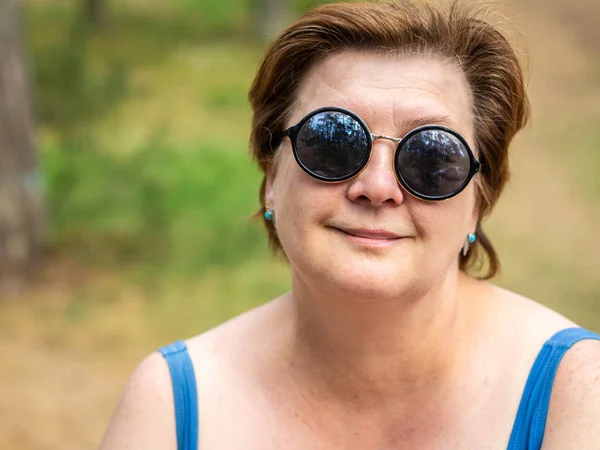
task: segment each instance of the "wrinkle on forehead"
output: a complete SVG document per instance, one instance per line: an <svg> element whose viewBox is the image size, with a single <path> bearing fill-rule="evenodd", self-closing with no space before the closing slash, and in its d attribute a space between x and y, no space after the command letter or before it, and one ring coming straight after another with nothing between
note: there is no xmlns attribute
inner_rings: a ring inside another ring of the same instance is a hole
<svg viewBox="0 0 600 450"><path fill-rule="evenodd" d="M431 55L421 56L395 54L389 55L363 51L346 51L333 54L315 64L304 77L291 113L289 125L295 124L310 111L325 106L340 106L352 110L365 120L373 132L383 134L405 132L407 124L432 118L447 117L446 123L440 123L456 129L467 137L473 137L473 102L471 89L460 66L451 59ZM387 130L375 129L376 126L384 126Z"/></svg>

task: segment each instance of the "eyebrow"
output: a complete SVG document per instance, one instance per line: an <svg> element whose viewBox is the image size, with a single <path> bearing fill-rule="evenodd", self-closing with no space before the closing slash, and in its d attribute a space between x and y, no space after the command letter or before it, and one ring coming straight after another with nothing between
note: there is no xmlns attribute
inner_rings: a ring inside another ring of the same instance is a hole
<svg viewBox="0 0 600 450"><path fill-rule="evenodd" d="M428 116L413 118L407 118L402 121L405 126L407 130L412 130L419 127L427 125L441 125L446 126L455 130L457 129L457 125L449 116L443 115L435 115L433 116Z"/></svg>

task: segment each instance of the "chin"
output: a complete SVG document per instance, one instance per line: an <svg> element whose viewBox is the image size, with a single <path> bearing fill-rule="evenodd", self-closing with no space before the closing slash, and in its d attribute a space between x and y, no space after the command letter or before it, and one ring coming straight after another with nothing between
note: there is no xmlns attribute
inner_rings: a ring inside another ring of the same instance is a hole
<svg viewBox="0 0 600 450"><path fill-rule="evenodd" d="M302 281L317 293L329 292L333 295L339 295L358 301L391 301L403 298L413 297L420 292L426 292L432 277L435 264L422 256L418 246L411 239L396 246L383 247L349 244L343 240L311 236L311 239L283 240L290 245L285 249L294 270ZM298 245L301 241L305 245Z"/></svg>
<svg viewBox="0 0 600 450"><path fill-rule="evenodd" d="M321 271L319 283L325 283L328 289L354 299L368 301L385 301L397 299L408 295L422 284L423 280L417 274L409 261L399 261L371 260L364 258L358 261L354 261L350 258L340 258L337 264L327 265L325 270Z"/></svg>

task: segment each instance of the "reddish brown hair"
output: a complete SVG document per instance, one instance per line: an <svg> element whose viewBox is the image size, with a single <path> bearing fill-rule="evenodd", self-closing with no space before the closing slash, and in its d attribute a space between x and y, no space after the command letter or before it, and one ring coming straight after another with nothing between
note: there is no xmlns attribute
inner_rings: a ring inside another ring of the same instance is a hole
<svg viewBox="0 0 600 450"><path fill-rule="evenodd" d="M474 103L475 148L482 165L478 186L479 218L477 229L478 240L465 256L460 255L460 270L487 268L480 278L489 279L498 272L500 264L497 254L481 227L481 220L490 213L509 177L508 150L511 140L526 123L529 113L529 107L522 68L513 47L499 30L482 18L481 9L461 1L455 1L443 9L432 1L396 0L382 3L340 3L321 6L310 11L283 31L269 47L249 92L249 98L253 111L252 131L250 142L254 156L264 174L271 169L274 162L275 151L280 145L285 124L300 84L310 67L331 53L348 49L398 53L427 54L450 58L460 65L472 90ZM264 220L273 249L281 249L272 223ZM265 210L265 177L259 193L261 208L258 213L261 217Z"/></svg>

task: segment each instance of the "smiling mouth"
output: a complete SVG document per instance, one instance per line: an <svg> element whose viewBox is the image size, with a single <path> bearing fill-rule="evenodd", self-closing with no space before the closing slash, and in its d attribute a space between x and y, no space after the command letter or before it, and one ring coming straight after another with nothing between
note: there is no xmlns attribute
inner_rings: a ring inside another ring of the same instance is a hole
<svg viewBox="0 0 600 450"><path fill-rule="evenodd" d="M392 232L385 230L361 229L343 229L333 227L336 230L345 236L356 242L366 244L389 244L397 242L403 238L403 237Z"/></svg>

